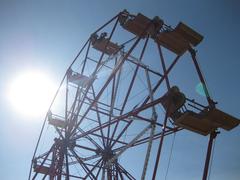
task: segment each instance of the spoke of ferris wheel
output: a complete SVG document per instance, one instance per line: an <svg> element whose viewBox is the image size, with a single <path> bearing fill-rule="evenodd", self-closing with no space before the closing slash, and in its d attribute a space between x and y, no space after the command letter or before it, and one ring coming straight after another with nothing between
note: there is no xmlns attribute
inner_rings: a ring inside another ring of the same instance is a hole
<svg viewBox="0 0 240 180"><path fill-rule="evenodd" d="M121 109L121 114L122 114L124 110L129 97L131 91L133 86L133 84L137 75L139 68L139 64L137 64L137 66L132 77L131 82L126 95L124 100L123 105ZM141 64L143 56L147 45L148 44L149 36L148 36L145 41L144 44L144 46L141 52L138 62L140 62ZM130 53L129 56L125 57L127 58L132 55Z"/></svg>
<svg viewBox="0 0 240 180"><path fill-rule="evenodd" d="M157 83L154 87L152 91L153 91L154 94L155 92L159 87L165 78L176 64L180 58L181 56L182 55L178 55L173 61L172 63L166 71L166 72ZM149 101L150 97L148 96L145 100L140 107L143 106Z"/></svg>
<svg viewBox="0 0 240 180"><path fill-rule="evenodd" d="M61 130L57 127L56 126L54 127L56 131L62 139L64 139L64 135L63 135Z"/></svg>
<svg viewBox="0 0 240 180"><path fill-rule="evenodd" d="M73 140L80 138L90 133L92 133L99 130L101 128L103 128L117 122L122 119L129 117L132 115L137 114L140 112L161 102L161 100L163 99L159 98L157 99L152 102L147 103L138 108L134 109L134 111L131 111L123 115L117 117L113 119L109 124L109 122L103 123L101 127L96 127L88 131L87 132L77 136L73 137Z"/></svg>
<svg viewBox="0 0 240 180"><path fill-rule="evenodd" d="M116 169L118 173L121 180L124 180L123 176L117 163L115 164L116 168Z"/></svg>
<svg viewBox="0 0 240 180"><path fill-rule="evenodd" d="M110 122L112 118L113 110L116 98L118 87L119 85L122 67L120 67L119 72L117 77L117 81L116 78L117 73L114 75L112 84L112 88L111 103L110 112L111 116L109 116L109 122ZM110 134L111 126L108 126L107 143L108 147L110 145L112 141L112 136L111 139L110 136ZM116 62L115 60L115 64L116 66ZM110 139L110 141L109 142L109 137Z"/></svg>
<svg viewBox="0 0 240 180"><path fill-rule="evenodd" d="M106 108L110 108L111 106L107 104L100 101L97 101L97 104L99 104L105 107ZM94 92L93 99L91 97L87 97L87 98L89 102L93 102L95 98L94 99L95 95L95 90L93 89ZM113 107L113 109L119 112L122 111L116 107ZM103 109L106 111L106 109L102 108Z"/></svg>
<svg viewBox="0 0 240 180"><path fill-rule="evenodd" d="M87 178L90 174L90 172L94 172L93 171L97 166L98 168L98 164L99 166L100 162L102 162L102 160L101 158L100 161L99 159L95 165L94 165L90 171L84 178L84 179L88 179Z"/></svg>
<svg viewBox="0 0 240 180"><path fill-rule="evenodd" d="M103 163L105 162L101 161L101 163L96 174L96 178L98 179L98 177L103 167Z"/></svg>
<svg viewBox="0 0 240 180"><path fill-rule="evenodd" d="M117 143L127 129L131 124L133 121L132 120L128 122L122 130L117 137L115 141L113 141L112 145L111 143L111 148Z"/></svg>
<svg viewBox="0 0 240 180"><path fill-rule="evenodd" d="M94 128L93 128L90 130L85 132L85 133L72 137L72 140L75 140L83 137L87 135L95 132L101 129L118 122L118 121L122 121L120 120L125 119L135 114L139 114L138 113L161 102L161 100L163 99L159 98L157 99L152 102L150 102L146 104L145 105L138 108L134 109L134 111L131 111L125 114L118 116L117 117L112 119L111 122L106 122L101 125L103 126L98 126Z"/></svg>
<svg viewBox="0 0 240 180"><path fill-rule="evenodd" d="M166 136L182 130L184 129L182 128L176 127L175 129L171 130L166 130L164 134L164 136ZM133 146L137 146L145 143L149 141L149 137L148 137L141 139L134 144ZM162 132L158 132L160 133L155 134L153 138L153 140L159 139L162 135Z"/></svg>
<svg viewBox="0 0 240 180"><path fill-rule="evenodd" d="M113 141L114 143L111 147L117 142L117 143L126 144L128 144L124 142L119 140L122 135L124 131L122 131L121 134L120 133L116 139L112 139L112 143ZM87 134L95 136L100 137L101 135L96 134L92 132L93 133L89 133ZM130 124L132 121L133 120L129 121L130 122L126 121L127 123L127 126L123 128L126 129L127 129ZM103 127L100 129L103 129L107 127L107 126ZM104 137L102 138L107 139L108 139L110 138ZM111 124L112 123L108 124L111 125ZM108 123L110 122L105 122Z"/></svg>
<svg viewBox="0 0 240 180"><path fill-rule="evenodd" d="M144 69L145 71L147 68L148 71L160 77L162 77L164 76L160 73L150 68L138 59L133 56L128 56L130 57L126 60L129 62L135 64L135 65L140 67Z"/></svg>
<svg viewBox="0 0 240 180"><path fill-rule="evenodd" d="M106 82L103 86L102 88L96 97L96 99L94 101L88 108L84 114L82 119L79 120L76 126L79 126L83 118L86 116L90 109L97 100L98 102L98 100L104 91L105 89L108 85L117 71L121 68L122 65L131 53L141 39L141 37L139 37L135 42L127 53L120 61L119 59L119 62L112 72L110 76L108 78ZM75 132L76 128L77 127L75 127L72 132L72 134Z"/></svg>
<svg viewBox="0 0 240 180"><path fill-rule="evenodd" d="M128 55L130 56L125 60L131 63L144 69L148 69L148 71L160 77L162 77L164 76L160 73L152 69L146 65L137 58L132 55ZM104 63L102 63L102 67L105 67L112 70L114 69L106 64L107 61L104 61ZM98 63L98 61L92 58L88 57L87 58L87 59L95 63ZM125 54L127 53L123 51L119 51L122 53L120 54Z"/></svg>
<svg viewBox="0 0 240 180"><path fill-rule="evenodd" d="M93 108L90 108L91 111L95 111L97 113L105 115L109 117L114 117L110 111L106 109L102 108L95 108L97 109ZM84 100L83 104L90 105L91 105L93 101L90 101L89 103L85 101ZM98 121L94 120L92 121L96 122ZM78 116L80 118L83 116ZM86 117L85 117L86 119L88 118Z"/></svg>
<svg viewBox="0 0 240 180"><path fill-rule="evenodd" d="M81 146L83 145L76 144L75 147L82 149L88 150L94 152L98 151L97 150L86 146Z"/></svg>
<svg viewBox="0 0 240 180"><path fill-rule="evenodd" d="M128 145L127 145L119 152L112 158L109 160L107 162L106 166L108 166L112 164L118 157L130 147L142 136L151 128L151 125L149 125L141 131L137 136L128 143Z"/></svg>
<svg viewBox="0 0 240 180"><path fill-rule="evenodd" d="M119 68L118 69L114 69L112 74L109 78L107 82L107 84L106 82L104 88L101 89L99 93L96 97L95 99L87 109L82 118L78 121L76 125L71 132L71 134L72 136L75 132L77 128L85 117L89 111L92 107L94 103L96 103L102 94L106 87L108 85L112 78L114 74ZM93 77L95 77L99 68L101 65L103 59L104 53L105 52L103 52L94 71L92 74ZM117 21L115 23L108 40L106 44L106 46L107 46L114 32L118 22L118 18ZM93 82L91 83L89 83L89 84L86 88L87 93L88 91L91 86ZM81 104L76 114L79 114L80 110L82 106L82 104ZM84 102L84 101L86 97L86 94L83 98L82 102ZM140 39L139 37L138 42ZM120 65L119 66L120 68Z"/></svg>
<svg viewBox="0 0 240 180"><path fill-rule="evenodd" d="M101 155L100 154L96 154L88 157L81 157L80 159L84 162L88 161L101 157ZM74 161L68 164L71 164L69 165L75 164L78 162Z"/></svg>
<svg viewBox="0 0 240 180"><path fill-rule="evenodd" d="M102 149L101 146L88 135L86 135L86 138L97 147L97 148ZM81 133L85 133L86 132L79 127L78 129Z"/></svg>
<svg viewBox="0 0 240 180"><path fill-rule="evenodd" d="M123 112L129 96L133 86L133 84L135 80L139 67L140 66L137 66L132 77L132 79L126 95L124 100L123 105L121 109L120 115L122 115ZM139 62L141 62L146 48L149 38L149 36L148 36L145 41L144 46L142 50L139 58ZM123 134L124 132L130 125L132 121L130 121L125 127L119 135L120 136L118 136L117 140L121 137L120 134ZM114 136L116 132L117 128L119 124L119 122L116 123L118 124L116 124L111 138L113 139ZM111 147L113 147L116 142L116 141L111 144L110 142ZM130 57L130 54L129 55Z"/></svg>
<svg viewBox="0 0 240 180"><path fill-rule="evenodd" d="M78 162L82 167L83 169L86 173L90 173L91 177L90 175L91 180L92 178L95 179L96 179L96 178L85 164L75 151L71 149L72 150L70 150Z"/></svg>
<svg viewBox="0 0 240 180"><path fill-rule="evenodd" d="M142 144L147 143L149 142L150 136L140 139L133 144L132 145L131 147L134 147ZM166 130L164 136L166 136L174 133L178 131L183 130L183 128L176 128L172 130ZM162 135L162 132L160 132L155 134L154 133L153 140L159 139ZM125 148L125 145L124 145L122 146L121 146L115 149L113 149L113 152L117 152L120 151Z"/></svg>
<svg viewBox="0 0 240 180"><path fill-rule="evenodd" d="M149 123L152 123L152 117L151 119L143 117L139 115L133 115L132 117L126 118L124 119L131 121L129 120L134 120L145 121ZM155 125L158 126L162 127L164 125L161 123L155 122ZM168 129L174 129L172 127L168 126L165 127Z"/></svg>
<svg viewBox="0 0 240 180"><path fill-rule="evenodd" d="M126 145L127 143L123 141L119 140L113 138L112 141L112 142L116 142L120 144ZM101 137L101 135L94 133L91 134L92 136ZM102 138L107 139L108 139L110 138L104 137Z"/></svg>
<svg viewBox="0 0 240 180"><path fill-rule="evenodd" d="M74 100L70 109L70 114L69 112L70 118L69 116L69 121L72 121L75 117L76 116L78 115L74 113L76 108L76 104L81 102L78 101L78 97L79 98L81 91L82 93L82 87L79 87L78 85L76 93Z"/></svg>
<svg viewBox="0 0 240 180"><path fill-rule="evenodd" d="M85 136L89 134L91 134L95 132L100 130L102 127L102 129L115 123L118 123L116 122L123 120L120 118L115 118L110 122L103 123L101 127L99 126L96 127L91 129L92 130L86 131L86 132L79 135L77 135L74 137L72 137L72 140L76 140ZM128 115L127 113L126 115Z"/></svg>
<svg viewBox="0 0 240 180"><path fill-rule="evenodd" d="M129 178L131 180L136 180L124 167L123 169L123 165L122 167L118 162L117 165L119 167L122 172L123 173L124 173L125 177L126 175L128 179Z"/></svg>
<svg viewBox="0 0 240 180"><path fill-rule="evenodd" d="M98 106L96 106L96 111L98 123L100 127L102 126L100 115L99 116ZM104 137L103 131L101 128L100 130L102 140L103 146L106 147L105 140L103 137ZM93 96L94 100L96 96L95 97L95 92L93 87L92 85Z"/></svg>

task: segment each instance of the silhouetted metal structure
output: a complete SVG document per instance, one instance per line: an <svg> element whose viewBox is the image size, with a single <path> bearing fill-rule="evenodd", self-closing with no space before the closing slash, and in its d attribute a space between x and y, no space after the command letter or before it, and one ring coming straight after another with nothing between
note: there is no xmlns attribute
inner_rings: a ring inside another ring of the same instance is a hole
<svg viewBox="0 0 240 180"><path fill-rule="evenodd" d="M82 179L145 179L146 173L155 180L160 158L161 152L165 136L173 134L184 129L206 136L210 134L210 138L204 171L203 180L207 179L208 170L213 140L216 136L218 127L229 131L240 123L237 119L221 111L215 107L215 103L209 95L204 78L200 70L196 57L195 47L202 41L203 36L183 23L179 23L174 29L167 25L158 17L151 19L141 14L133 15L124 10L118 14L92 34L67 70L46 117L33 157L29 179ZM196 74L201 82L206 99L205 105L201 104L190 98L180 90L178 86L171 81L171 73L176 77L172 72L182 58L188 51L196 70ZM130 158L129 154L124 155L132 149L137 149L131 153L139 158L136 160L138 172L129 171L126 162ZM149 166L150 156L154 157L153 166ZM138 154L138 150L146 149L144 156L142 152ZM158 52L156 56L150 57L154 52ZM57 99L64 100L57 105ZM48 133L43 140L42 133ZM46 144L41 149L38 144ZM152 149L154 142L157 149ZM164 58L164 52L169 54ZM46 128L48 122L50 130ZM53 108L55 102L57 108ZM125 161L121 161L122 156Z"/></svg>

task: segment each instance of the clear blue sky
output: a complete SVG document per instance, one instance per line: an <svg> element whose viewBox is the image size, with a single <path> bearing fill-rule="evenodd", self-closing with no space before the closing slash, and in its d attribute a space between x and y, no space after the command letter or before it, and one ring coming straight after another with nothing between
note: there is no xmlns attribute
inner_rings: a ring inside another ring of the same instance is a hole
<svg viewBox="0 0 240 180"><path fill-rule="evenodd" d="M235 116L240 118L239 104L240 98L239 46L240 38L239 34L240 30L240 3L236 0L215 0L211 1L205 0L194 1L188 0L175 1L171 0L140 0L130 1L124 0L120 1L100 0L73 0L69 1L59 0L28 1L8 0L0 0L0 7L0 120L0 162L0 179L7 180L22 180L27 179L28 172L32 155L40 129L41 121L26 121L13 110L6 98L6 88L17 73L29 68L38 69L48 72L55 81L59 82L68 66L80 48L94 30L119 12L125 9L134 14L140 12L150 17L158 16L173 27L181 20L203 34L204 40L198 47L198 58L213 99L219 102L219 108ZM169 172L168 179L183 179L188 180L201 179L205 151L208 139L188 132L183 132L176 136L176 143L173 153L173 158ZM240 130L240 126L230 132L222 131L216 142L211 173L211 180L240 180Z"/></svg>

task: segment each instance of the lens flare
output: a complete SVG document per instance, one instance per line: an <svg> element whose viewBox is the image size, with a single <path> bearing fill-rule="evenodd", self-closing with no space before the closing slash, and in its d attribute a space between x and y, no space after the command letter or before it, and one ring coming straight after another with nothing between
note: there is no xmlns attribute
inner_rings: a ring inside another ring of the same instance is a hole
<svg viewBox="0 0 240 180"><path fill-rule="evenodd" d="M206 95L204 91L204 86L201 82L197 84L195 88L196 92L200 95L206 97Z"/></svg>

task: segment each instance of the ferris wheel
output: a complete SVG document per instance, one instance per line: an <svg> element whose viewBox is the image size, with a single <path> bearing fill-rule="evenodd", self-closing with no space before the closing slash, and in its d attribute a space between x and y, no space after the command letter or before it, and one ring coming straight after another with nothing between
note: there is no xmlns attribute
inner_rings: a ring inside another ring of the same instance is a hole
<svg viewBox="0 0 240 180"><path fill-rule="evenodd" d="M165 138L175 134L180 131L190 131L205 136L210 135L208 150L203 175L203 179L207 178L212 142L216 137L219 128L230 130L239 124L238 120L216 108L216 104L210 96L204 78L197 61L195 47L202 41L203 36L185 24L181 22L174 28L168 25L159 17L149 18L141 14L134 15L124 10L118 14L94 32L90 36L67 70L46 116L32 160L29 179L67 179L131 179L155 179L161 163L160 159ZM204 96L199 103L196 97L190 97L196 95L194 88L190 85L200 82ZM182 79L181 75L188 76L188 80Z"/></svg>

